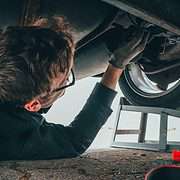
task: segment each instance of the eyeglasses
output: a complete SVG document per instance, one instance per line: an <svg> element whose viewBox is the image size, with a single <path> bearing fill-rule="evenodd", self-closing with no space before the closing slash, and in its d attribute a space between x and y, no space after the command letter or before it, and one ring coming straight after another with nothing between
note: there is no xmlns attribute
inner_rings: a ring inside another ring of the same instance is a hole
<svg viewBox="0 0 180 180"><path fill-rule="evenodd" d="M57 92L69 87L74 85L75 83L75 75L73 70L72 68L69 76L67 80L66 81L66 85L65 85L54 90L51 92Z"/></svg>

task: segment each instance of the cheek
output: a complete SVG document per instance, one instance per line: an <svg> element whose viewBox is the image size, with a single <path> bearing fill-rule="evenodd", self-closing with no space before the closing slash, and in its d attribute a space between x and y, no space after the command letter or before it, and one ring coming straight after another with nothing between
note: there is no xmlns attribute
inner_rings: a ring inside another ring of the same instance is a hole
<svg viewBox="0 0 180 180"><path fill-rule="evenodd" d="M46 108L44 107L48 107L52 105L57 99L61 97L65 94L65 90L63 90L63 91L52 94L54 95L48 96L48 94L45 98L41 99L41 102L40 100L42 107Z"/></svg>
<svg viewBox="0 0 180 180"><path fill-rule="evenodd" d="M56 99L64 95L65 93L65 89L64 89L61 91L54 94L56 95L53 95L53 99Z"/></svg>

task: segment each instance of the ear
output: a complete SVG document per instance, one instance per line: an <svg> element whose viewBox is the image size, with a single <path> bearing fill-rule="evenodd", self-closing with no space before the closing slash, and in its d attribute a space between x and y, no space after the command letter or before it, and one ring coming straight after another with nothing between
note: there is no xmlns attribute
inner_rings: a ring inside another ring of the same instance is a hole
<svg viewBox="0 0 180 180"><path fill-rule="evenodd" d="M32 112L38 112L41 108L41 104L39 100L35 99L33 100L32 100L24 105L24 108L29 111Z"/></svg>

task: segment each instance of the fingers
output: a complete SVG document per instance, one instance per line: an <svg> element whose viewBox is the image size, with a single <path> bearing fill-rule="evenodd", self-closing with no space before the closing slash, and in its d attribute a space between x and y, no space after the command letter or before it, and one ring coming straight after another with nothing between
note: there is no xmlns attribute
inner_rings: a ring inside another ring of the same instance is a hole
<svg viewBox="0 0 180 180"><path fill-rule="evenodd" d="M143 34L145 35L144 36L140 44L139 45L144 47L145 48L147 44L150 37L150 33L148 32Z"/></svg>
<svg viewBox="0 0 180 180"><path fill-rule="evenodd" d="M148 32L146 33L144 33L144 35L141 41L135 48L135 49L140 51L141 52L144 50L148 42L150 35L150 33Z"/></svg>
<svg viewBox="0 0 180 180"><path fill-rule="evenodd" d="M140 49L144 50L145 46L146 47L148 40L150 36L150 33L148 32L143 32L145 31L141 32L143 31L139 32L135 38L128 43L129 48L134 49Z"/></svg>
<svg viewBox="0 0 180 180"><path fill-rule="evenodd" d="M145 33L144 31L143 36L142 36L137 40L136 38L136 42L135 44L135 39L133 43L134 47L133 48L131 47L132 54L130 55L132 55L132 59L138 55L142 52L143 52L143 51L145 48L147 44L148 40L150 36L150 35L149 31L148 33Z"/></svg>
<svg viewBox="0 0 180 180"><path fill-rule="evenodd" d="M144 34L144 31L140 30L140 31L137 32L139 33L136 33L134 38L129 42L128 43L129 48L133 49L137 47L141 42L143 38Z"/></svg>

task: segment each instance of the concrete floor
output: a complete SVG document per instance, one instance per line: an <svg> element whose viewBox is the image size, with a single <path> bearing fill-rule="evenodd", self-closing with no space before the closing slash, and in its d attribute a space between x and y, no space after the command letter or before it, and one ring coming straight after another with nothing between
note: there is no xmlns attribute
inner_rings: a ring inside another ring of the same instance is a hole
<svg viewBox="0 0 180 180"><path fill-rule="evenodd" d="M45 161L9 162L0 162L0 180L137 180L143 180L146 173L150 170L160 165L169 164L174 164L176 163L171 161L171 154L138 150L116 149L109 150L100 150L93 152L89 152L77 158L69 159L53 160Z"/></svg>

